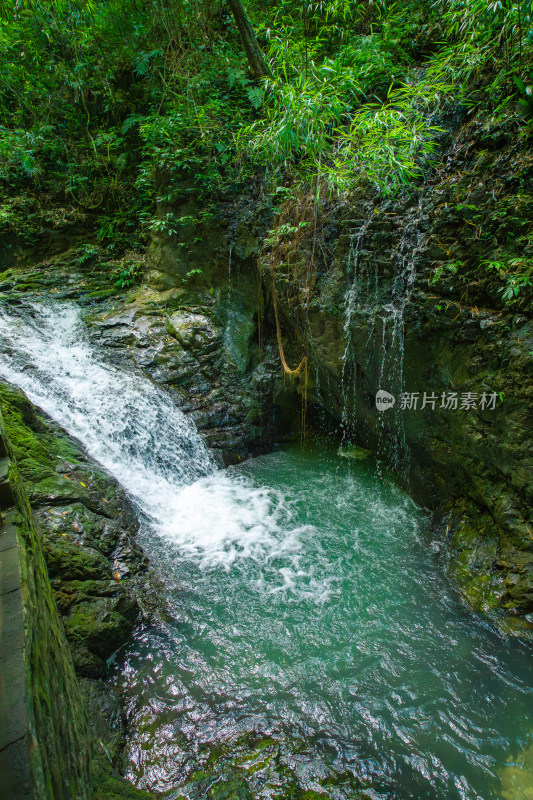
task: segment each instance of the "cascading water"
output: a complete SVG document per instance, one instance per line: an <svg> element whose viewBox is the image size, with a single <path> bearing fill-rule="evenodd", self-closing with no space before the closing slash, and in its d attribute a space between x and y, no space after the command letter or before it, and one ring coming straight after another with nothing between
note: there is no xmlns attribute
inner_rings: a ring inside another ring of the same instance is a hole
<svg viewBox="0 0 533 800"><path fill-rule="evenodd" d="M211 752L238 747L243 733L254 732L275 744L275 761L268 761L268 741L247 777L261 799L288 796L283 783L289 767L301 786L339 800L354 800L358 779L371 782L365 794L373 800L505 800L528 796L526 762L508 763L528 747L533 726L533 689L528 646L501 637L489 624L468 612L451 592L425 515L397 488L378 478L372 465L339 459L327 444L296 446L224 471L217 470L196 431L167 394L140 375L108 365L85 338L78 311L71 305L0 313L0 376L22 387L30 398L84 444L88 451L122 482L140 509L140 541L164 575L169 615L164 621L141 628L117 660L116 678L124 687L129 730L127 775L139 786L162 792L165 797L200 796L177 787L197 769L207 768ZM526 776L523 795L516 772Z"/></svg>
<svg viewBox="0 0 533 800"><path fill-rule="evenodd" d="M23 389L29 398L83 444L89 454L119 480L157 533L179 544L183 552L198 553L205 562L222 560L227 564L231 559L237 537L239 551L262 553L272 542L270 535L280 511L281 500L273 493L244 486L242 481L231 482L216 467L196 429L165 392L155 387L148 379L104 363L86 339L79 309L74 305L57 304L47 307L34 305L21 314L0 314L0 376Z"/></svg>
<svg viewBox="0 0 533 800"><path fill-rule="evenodd" d="M232 260L233 244L230 243L229 247L228 262L228 295L229 301L231 301L232 287Z"/></svg>
<svg viewBox="0 0 533 800"><path fill-rule="evenodd" d="M382 415L382 438L394 437L394 447L392 453L392 466L397 469L405 469L409 461L409 451L406 444L404 427L400 404L401 395L404 389L404 315L416 280L416 258L425 240L421 230L424 211L422 198L411 214L406 216L398 250L395 275L392 287L392 302L385 307L386 315L383 323L385 328L388 320L391 320L389 341L388 345L384 343L382 350L382 365L387 364L385 376L381 379L389 381L389 391L396 396L396 404L389 417L387 428L384 425L384 415Z"/></svg>
<svg viewBox="0 0 533 800"><path fill-rule="evenodd" d="M348 398L349 390L355 397L356 385L356 371L355 364L357 356L353 351L352 342L352 330L353 318L358 305L359 297L362 291L361 282L361 276L358 270L359 257L364 238L371 222L370 215L366 221L351 237L349 251L347 269L349 280L344 299L345 308L343 329L345 345L343 356L341 383L343 402L342 418L341 422L345 434L349 423ZM351 383L349 379L348 372L352 372ZM367 281L367 290L371 280Z"/></svg>
<svg viewBox="0 0 533 800"><path fill-rule="evenodd" d="M375 254L363 254L362 245L374 218L369 210L366 221L351 236L347 262L348 284L344 301L344 329L345 350L343 355L342 376L343 405L342 420L345 431L353 424L357 402L357 388L355 378L358 363L369 374L374 372L377 381L372 390L384 389L396 397L396 406L379 416L379 436L376 444L378 460L397 470L405 469L409 458L399 401L404 388L403 374L404 352L404 315L416 278L416 258L425 238L420 230L424 213L422 199L410 213L404 216L404 225L397 251L393 281L380 280ZM368 331L364 345L358 350L354 343L354 329L362 322ZM372 367L379 364L377 373ZM347 375L353 375L350 383Z"/></svg>

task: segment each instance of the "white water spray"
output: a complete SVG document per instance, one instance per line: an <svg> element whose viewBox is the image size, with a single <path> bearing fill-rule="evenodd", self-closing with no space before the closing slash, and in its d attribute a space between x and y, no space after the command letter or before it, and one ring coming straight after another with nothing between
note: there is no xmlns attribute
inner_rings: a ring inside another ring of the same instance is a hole
<svg viewBox="0 0 533 800"><path fill-rule="evenodd" d="M0 377L23 389L31 401L82 443L88 453L116 478L130 495L154 532L175 544L179 556L198 559L202 566L222 566L228 569L235 559L246 557L263 561L286 553L289 547L296 553L301 529L293 530L287 539L287 524L291 516L290 505L281 492L255 486L246 478L218 470L193 424L175 404L169 394L138 374L105 363L86 338L79 308L62 303L46 307L35 305L19 313L0 312Z"/></svg>

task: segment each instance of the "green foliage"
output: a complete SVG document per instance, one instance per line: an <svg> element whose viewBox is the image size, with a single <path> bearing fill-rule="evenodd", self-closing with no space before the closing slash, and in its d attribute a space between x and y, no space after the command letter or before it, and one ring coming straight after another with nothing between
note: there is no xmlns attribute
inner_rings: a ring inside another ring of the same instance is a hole
<svg viewBox="0 0 533 800"><path fill-rule="evenodd" d="M150 74L141 76L135 65L148 35L148 13L132 2L93 0L57 0L53 3L41 4L20 0L15 4L4 2L0 18L0 59L5 66L0 74L0 198L11 228L16 229L15 215L20 195L32 196L42 210L42 226L46 210L53 204L63 207L63 216L75 217L80 211L91 211L96 207L114 211L121 206L120 213L134 224L142 201L133 191L133 168L141 145L135 130L121 131L121 122L149 96L157 97L153 74L157 67L157 53L151 53ZM121 239L133 239L136 226L132 224L129 230L121 230ZM109 241L108 230L101 235Z"/></svg>
<svg viewBox="0 0 533 800"><path fill-rule="evenodd" d="M444 37L442 46L429 62L428 76L454 82L458 86L458 94L465 105L474 110L484 107L493 111L494 119L502 123L510 119L520 124L520 117L514 109L517 88L524 94L526 87L520 73L525 74L526 67L532 63L533 41L533 18L530 0L438 0L436 6L442 14L441 29Z"/></svg>
<svg viewBox="0 0 533 800"><path fill-rule="evenodd" d="M482 264L487 272L495 271L504 284L498 288L498 292L507 306L515 304L520 298L521 292L528 287L533 287L533 259L524 257L516 257L501 261L496 261L484 260Z"/></svg>
<svg viewBox="0 0 533 800"><path fill-rule="evenodd" d="M396 12L380 19L376 31L360 32L356 29L368 12L368 7L343 2L329 3L303 3L298 12L292 3L283 3L275 16L275 34L269 30L270 60L275 67L274 77L264 81L263 115L239 132L239 146L255 163L266 160L273 173L294 169L303 182L311 183L323 177L333 190L344 190L363 180L370 181L388 193L415 182L432 162L431 154L436 150L435 137L440 129L431 123L427 113L428 106L437 107L449 89L441 80L433 85L398 83L406 78L409 59L407 42L402 42L402 37L411 32L411 25ZM304 26L302 38L293 36L295 17L306 22L313 35ZM350 25L355 25L356 33L350 33Z"/></svg>
<svg viewBox="0 0 533 800"><path fill-rule="evenodd" d="M292 236L310 225L310 221L300 221L297 226L289 223L284 223L277 226L265 239L265 244L271 246L280 242L283 238Z"/></svg>
<svg viewBox="0 0 533 800"><path fill-rule="evenodd" d="M456 275L459 271L464 266L462 262L463 261L457 260L445 264L436 268L431 279L432 284L436 283L440 280L442 276L447 274Z"/></svg>
<svg viewBox="0 0 533 800"><path fill-rule="evenodd" d="M78 254L76 260L79 265L83 266L94 261L98 257L100 252L98 248L92 245L84 245L79 249Z"/></svg>
<svg viewBox="0 0 533 800"><path fill-rule="evenodd" d="M342 192L365 183L388 194L411 189L430 174L439 160L445 115L467 113L480 108L490 112L497 123L525 137L531 133L533 64L531 0L409 0L403 3L380 0L249 0L245 5L272 70L272 77L257 83L249 72L236 27L225 0L56 0L52 3L0 0L0 58L5 67L0 73L0 229L30 238L50 221L51 208L61 209L57 219L97 213L97 242L117 258L153 231L179 239L186 223L172 209L191 198L199 198L210 213L265 173L272 187L283 184ZM33 220L23 230L20 217Z"/></svg>
<svg viewBox="0 0 533 800"><path fill-rule="evenodd" d="M513 79L521 95L518 102L522 106L525 117L533 118L533 73L529 73L527 85L519 76L514 75Z"/></svg>
<svg viewBox="0 0 533 800"><path fill-rule="evenodd" d="M194 268L186 273L186 279L190 279L203 274L203 270L200 268Z"/></svg>
<svg viewBox="0 0 533 800"><path fill-rule="evenodd" d="M140 280L144 271L144 265L138 261L132 260L124 260L113 275L115 284L117 287L122 289L131 287L140 281Z"/></svg>

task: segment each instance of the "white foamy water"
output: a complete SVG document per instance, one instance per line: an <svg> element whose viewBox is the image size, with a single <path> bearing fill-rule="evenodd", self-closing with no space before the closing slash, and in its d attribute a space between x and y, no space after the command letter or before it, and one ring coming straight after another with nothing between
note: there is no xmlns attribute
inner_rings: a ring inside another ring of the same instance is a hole
<svg viewBox="0 0 533 800"><path fill-rule="evenodd" d="M199 560L203 567L221 566L228 568L238 558L250 558L261 562L290 553L295 559L301 545L299 537L303 529L294 528L287 536L287 526L291 518L290 505L281 492L254 486L250 480L218 470L193 424L175 404L169 394L139 374L107 364L87 339L79 309L73 304L62 303L45 307L36 305L23 313L0 311L0 376L23 389L29 399L81 442L90 456L106 468L126 489L156 534L175 544L180 555Z"/></svg>
<svg viewBox="0 0 533 800"><path fill-rule="evenodd" d="M533 704L530 651L526 644L505 640L484 621L465 610L451 589L428 542L432 533L424 514L400 490L379 479L371 464L336 457L337 447L315 442L260 457L228 471L218 471L194 427L175 405L170 395L142 375L106 364L98 349L87 341L77 307L61 305L0 313L0 376L22 387L32 400L85 445L86 450L124 485L141 512L140 540L167 579L163 590L170 610L165 621L137 628L118 667L128 721L127 773L136 785L169 798L183 794L179 784L194 771L206 769L212 754L252 733L270 737L279 747L280 764L296 765L302 790L325 787L335 800L352 800L362 779L365 795L384 800L500 800L505 795L499 776L507 771L507 789L515 781L521 752L530 745ZM271 768L254 771L258 800L288 795L271 783Z"/></svg>

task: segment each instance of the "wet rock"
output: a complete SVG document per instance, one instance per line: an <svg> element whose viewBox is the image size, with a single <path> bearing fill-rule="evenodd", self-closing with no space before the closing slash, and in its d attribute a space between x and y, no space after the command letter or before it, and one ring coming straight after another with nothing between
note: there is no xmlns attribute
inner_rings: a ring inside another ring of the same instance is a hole
<svg viewBox="0 0 533 800"><path fill-rule="evenodd" d="M372 451L362 447L355 445L347 445L339 448L338 453L341 457L350 458L356 460L365 460L373 456Z"/></svg>
<svg viewBox="0 0 533 800"><path fill-rule="evenodd" d="M58 537L53 540L48 539L42 544L50 576L56 578L59 574L64 580L103 579L109 577L110 569L108 560L96 549L82 546L68 540L65 536Z"/></svg>
<svg viewBox="0 0 533 800"><path fill-rule="evenodd" d="M73 643L74 647L81 646L104 661L123 644L127 641L132 629L132 623L116 610L116 606L124 599L108 598L90 598L88 601L76 604L71 608L69 614L64 620L65 631L68 641Z"/></svg>
<svg viewBox="0 0 533 800"><path fill-rule="evenodd" d="M36 412L23 393L0 383L0 396L7 425L21 473L31 482L32 490L30 494L42 535L42 548L76 669L82 675L95 678L103 676L107 669L106 661L128 638L140 611L136 590L136 580L148 567L148 558L134 540L137 524L135 515L126 497L113 480L91 465L77 444L62 432L50 420Z"/></svg>

